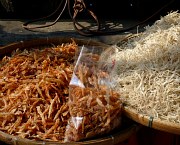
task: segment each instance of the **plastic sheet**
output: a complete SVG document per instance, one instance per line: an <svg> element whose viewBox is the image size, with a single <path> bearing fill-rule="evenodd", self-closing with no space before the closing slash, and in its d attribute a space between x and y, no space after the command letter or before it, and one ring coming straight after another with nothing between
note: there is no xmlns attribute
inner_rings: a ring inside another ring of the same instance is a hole
<svg viewBox="0 0 180 145"><path fill-rule="evenodd" d="M84 47L82 47L79 54L74 68L74 72L71 79L69 87L69 100L68 104L71 116L66 129L64 142L78 141L81 140L94 137L94 136L101 135L108 133L117 127L121 126L121 114L122 102L120 99L120 95L113 90L113 86L115 82L110 76L111 70L113 69L114 63L106 63L105 56L101 57L101 53L96 49L91 49Z"/></svg>

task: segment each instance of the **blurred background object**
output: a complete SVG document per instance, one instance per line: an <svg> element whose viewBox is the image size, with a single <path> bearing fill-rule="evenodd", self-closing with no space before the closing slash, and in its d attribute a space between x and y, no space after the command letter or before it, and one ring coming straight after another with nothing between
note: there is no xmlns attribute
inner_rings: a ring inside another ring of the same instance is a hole
<svg viewBox="0 0 180 145"><path fill-rule="evenodd" d="M174 10L179 10L180 6L180 1L178 0L124 0L119 1L115 0L105 1L97 0L83 0L86 4L86 6L93 10L96 15L100 18L110 19L119 19L123 18L138 19L143 19L150 16L151 15L168 3L173 2L160 12L157 16L159 18L160 15L164 15L168 12ZM57 9L59 5L63 0L0 0L0 18L23 19L32 19L46 16L52 13ZM62 16L62 18L70 18L67 8L66 10ZM73 9L74 0L69 0L70 4L70 7ZM51 18L52 19L56 18L60 10Z"/></svg>
<svg viewBox="0 0 180 145"><path fill-rule="evenodd" d="M0 0L0 18L20 19L31 19L45 16L50 14L51 13L55 12L54 11L58 6L61 0Z"/></svg>

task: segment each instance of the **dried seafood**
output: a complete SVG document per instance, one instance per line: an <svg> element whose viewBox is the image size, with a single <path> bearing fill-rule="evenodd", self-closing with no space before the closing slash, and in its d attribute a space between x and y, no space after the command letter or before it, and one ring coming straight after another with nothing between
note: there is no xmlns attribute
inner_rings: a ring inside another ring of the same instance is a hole
<svg viewBox="0 0 180 145"><path fill-rule="evenodd" d="M92 54L89 55L81 56L76 64L72 78L70 83L69 100L68 104L70 112L70 120L65 133L65 142L74 141L78 141L84 139L90 138L98 135L102 135L106 134L110 132L121 125L121 118L122 102L120 98L120 94L114 91L111 85L110 86L111 80L108 70L104 70L104 65L99 65L99 59L98 55Z"/></svg>
<svg viewBox="0 0 180 145"><path fill-rule="evenodd" d="M63 44L59 46L42 49L23 50L23 51L18 50L13 53L11 57L7 57L7 56L2 59L0 71L0 130L9 134L19 136L25 138L40 140L47 140L60 141L64 139L64 133L67 123L68 118L70 116L67 104L69 87L68 89L69 82L71 78L73 70L73 59L77 46L76 42L73 42L69 44Z"/></svg>
<svg viewBox="0 0 180 145"><path fill-rule="evenodd" d="M71 87L71 97L75 100L72 102L69 101L69 84L73 74L74 68L74 57L78 46L73 40L72 43L64 44L57 46L42 48L34 48L14 51L11 56L5 56L1 61L0 66L0 130L6 133L16 136L33 140L40 140L64 142L67 138L71 141L77 141L102 134L107 133L116 127L120 125L121 103L119 95L103 85L97 85L97 77L89 73L88 67L79 67L78 74L83 80L89 84L90 86L84 89L77 87ZM66 129L73 124L68 121L75 116L83 116L83 122L80 127L75 133L73 128ZM99 55L93 55L95 56L91 59L98 60ZM101 72L100 77L106 74ZM70 139L71 135L76 135ZM84 136L80 136L82 132Z"/></svg>

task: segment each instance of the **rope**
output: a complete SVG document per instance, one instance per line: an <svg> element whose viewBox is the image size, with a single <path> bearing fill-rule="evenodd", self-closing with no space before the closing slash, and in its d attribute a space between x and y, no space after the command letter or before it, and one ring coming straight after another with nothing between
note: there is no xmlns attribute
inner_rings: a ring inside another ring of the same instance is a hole
<svg viewBox="0 0 180 145"><path fill-rule="evenodd" d="M152 128L153 120L154 119L151 115L149 118L148 127Z"/></svg>
<svg viewBox="0 0 180 145"><path fill-rule="evenodd" d="M82 35L86 36L101 35L109 35L116 34L124 32L131 30L136 27L143 24L152 18L165 8L169 5L175 1L176 0L169 0L171 1L167 3L154 13L149 17L142 21L136 24L126 28L122 29L110 30L106 31L102 31L100 28L100 26L96 16L95 17L94 13L91 13L92 17L96 20L98 28L96 31L91 31L90 29L86 28L78 23L76 20L76 18L78 14L75 14L73 18L74 26L77 31L78 32ZM83 12L81 11L83 10L79 11L75 9L74 12L80 12L78 13ZM78 29L76 25L80 26L81 28L82 29ZM78 1L82 1L80 2L84 3L83 0L78 0ZM86 9L86 7L83 8ZM88 8L87 11L89 11ZM76 1L77 1L77 0L74 0Z"/></svg>
<svg viewBox="0 0 180 145"><path fill-rule="evenodd" d="M27 22L22 25L22 27L28 30L33 30L34 29L48 27L56 24L60 18L64 11L66 7L69 0L65 0L65 2L62 10L58 16L55 20L55 21L49 24L42 25L36 26L29 26L29 24L31 24L35 22L42 21L40 20L46 19L54 15L61 7L63 3L63 0L61 0L60 4L59 5L55 11L49 15L44 17L40 18L30 21Z"/></svg>
<svg viewBox="0 0 180 145"><path fill-rule="evenodd" d="M45 17L44 17L30 21L27 22L22 25L22 27L28 30L32 30L34 29L48 27L53 25L57 23L64 11L66 7L68 7L68 11L71 18L73 22L74 29L81 35L85 36L104 35L109 35L116 34L124 32L131 30L136 27L143 24L149 20L156 15L166 7L175 1L176 0L171 0L154 13L149 17L142 21L129 27L123 29L109 30L102 30L100 26L101 26L99 21L97 17L94 13L93 11L89 10L84 2L84 0L74 0L73 13L73 15L72 15L70 3L70 0L62 0L61 1L59 5L55 11L51 14ZM90 27L86 27L81 24L77 21L77 18L80 13L85 13L90 15L96 23L96 29L91 29ZM50 24L35 26L28 26L28 25L38 21L40 21L47 18L52 16L53 15L60 9L63 2L64 1L65 1L64 4L63 8L58 16L54 22Z"/></svg>

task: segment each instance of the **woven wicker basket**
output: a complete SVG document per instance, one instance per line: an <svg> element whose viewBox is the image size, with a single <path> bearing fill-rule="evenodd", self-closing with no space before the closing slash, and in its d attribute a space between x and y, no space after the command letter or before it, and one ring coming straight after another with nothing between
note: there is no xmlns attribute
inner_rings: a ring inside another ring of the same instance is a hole
<svg viewBox="0 0 180 145"><path fill-rule="evenodd" d="M0 132L0 141L1 141L7 144L12 145L45 145L114 145L126 140L134 133L136 132L137 128L138 128L136 124L131 124L131 125L112 134L110 134L106 136L99 138L89 140L78 142L62 143L50 141L49 142L45 141L35 141L27 139L25 139L10 135L5 133L1 131Z"/></svg>
<svg viewBox="0 0 180 145"><path fill-rule="evenodd" d="M146 116L137 112L138 111L127 106L124 106L123 109L123 114L127 117L137 122L138 123L148 127L162 131L169 133L180 135L180 125L179 123L175 123L161 120L162 119L154 118L151 116ZM143 33L144 32L137 34L132 34L127 37L122 41L118 45L126 44L128 41L129 40L130 40L138 36L141 36Z"/></svg>
<svg viewBox="0 0 180 145"><path fill-rule="evenodd" d="M153 118L149 116L145 116L141 114L140 114L135 110L128 107L124 107L123 109L123 113L129 118L145 126L146 126L159 130L170 133L180 135L180 124L176 123L172 123L167 121L161 121L163 120Z"/></svg>
<svg viewBox="0 0 180 145"><path fill-rule="evenodd" d="M85 40L72 38L54 37L56 38L43 38L35 39L19 42L12 43L2 47L0 47L0 57L2 57L11 53L12 51L18 49L16 48L22 49L36 47L47 46L52 45L56 45L64 43L72 42L72 39L80 46L84 45L87 46L91 46L104 50L109 46L103 43L91 40ZM126 123L122 124L122 127L110 134L102 137L84 141L81 142L67 143L68 145L94 145L111 145L116 144L125 140L129 138L132 134L136 132L139 127L135 122L129 119L127 119L131 121L123 121ZM2 141L6 143L6 144L17 145L42 145L46 144L47 145L59 145L66 144L66 143L52 142L40 141L36 141L27 139L23 139L18 137L7 134L1 131L0 132L0 141Z"/></svg>
<svg viewBox="0 0 180 145"><path fill-rule="evenodd" d="M23 41L12 43L2 47L0 47L0 56L4 56L3 55L11 53L12 51L18 49L16 48L22 49L36 47L38 47L50 45L52 46L53 45L57 45L59 44L72 42L72 38L79 46L85 45L86 46L96 47L101 49L105 49L109 46L105 44L100 42L89 39L90 40L79 39L68 37L56 37L52 38L54 37L48 38L48 37L46 38L42 38L34 39Z"/></svg>

